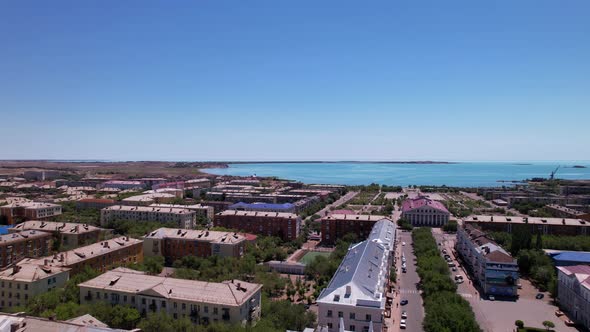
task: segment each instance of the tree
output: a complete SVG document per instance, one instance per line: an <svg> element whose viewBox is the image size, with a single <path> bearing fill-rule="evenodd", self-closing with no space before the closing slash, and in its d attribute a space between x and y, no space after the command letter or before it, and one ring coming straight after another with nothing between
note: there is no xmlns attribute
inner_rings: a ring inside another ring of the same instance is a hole
<svg viewBox="0 0 590 332"><path fill-rule="evenodd" d="M524 328L524 322L521 320L517 320L516 319L515 324L517 327L517 328L521 329Z"/></svg>
<svg viewBox="0 0 590 332"><path fill-rule="evenodd" d="M541 233L540 231L537 231L536 243L535 244L536 249L541 250L543 249L543 245Z"/></svg>
<svg viewBox="0 0 590 332"><path fill-rule="evenodd" d="M548 321L548 320L542 323L545 328L549 331L551 329L555 327L555 325L552 321Z"/></svg>

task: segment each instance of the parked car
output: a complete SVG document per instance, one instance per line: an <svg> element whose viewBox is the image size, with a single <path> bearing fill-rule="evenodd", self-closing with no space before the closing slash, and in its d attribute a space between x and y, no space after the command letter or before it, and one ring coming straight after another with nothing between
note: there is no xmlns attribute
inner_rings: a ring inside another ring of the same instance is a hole
<svg viewBox="0 0 590 332"><path fill-rule="evenodd" d="M517 286L518 289L522 289L522 284L520 283L518 283Z"/></svg>
<svg viewBox="0 0 590 332"><path fill-rule="evenodd" d="M488 299L491 301L495 301L495 297L493 295L489 295Z"/></svg>
<svg viewBox="0 0 590 332"><path fill-rule="evenodd" d="M452 269L453 272L456 272L457 270L456 266L455 268L454 266Z"/></svg>
<svg viewBox="0 0 590 332"><path fill-rule="evenodd" d="M406 311L402 311L401 316L402 319L407 319L407 313Z"/></svg>
<svg viewBox="0 0 590 332"><path fill-rule="evenodd" d="M442 252L443 254L447 254L447 250L445 249L443 249Z"/></svg>
<svg viewBox="0 0 590 332"><path fill-rule="evenodd" d="M404 323L400 323L400 329L406 329L407 327L408 326Z"/></svg>
<svg viewBox="0 0 590 332"><path fill-rule="evenodd" d="M534 297L537 299L542 299L544 298L544 294L540 293L539 293Z"/></svg>
<svg viewBox="0 0 590 332"><path fill-rule="evenodd" d="M408 270L404 267L402 267L402 273L406 273L407 271Z"/></svg>
<svg viewBox="0 0 590 332"><path fill-rule="evenodd" d="M400 302L401 305L404 305L408 304L408 300L406 299L402 299Z"/></svg>
<svg viewBox="0 0 590 332"><path fill-rule="evenodd" d="M402 246L405 246L406 244L406 242L402 242Z"/></svg>

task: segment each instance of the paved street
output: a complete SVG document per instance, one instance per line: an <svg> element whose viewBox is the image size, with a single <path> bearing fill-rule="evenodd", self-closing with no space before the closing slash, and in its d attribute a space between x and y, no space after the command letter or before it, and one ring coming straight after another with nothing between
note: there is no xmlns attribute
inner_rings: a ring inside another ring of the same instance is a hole
<svg viewBox="0 0 590 332"><path fill-rule="evenodd" d="M400 306L400 311L406 311L408 315L407 322L407 331L423 331L422 325L424 317L424 312L422 299L420 294L417 289L417 285L420 279L416 271L415 262L415 257L412 251L412 243L411 232L400 232L400 244L401 252L406 256L407 273L402 273L401 268L401 258L398 262L398 274L400 282L400 293L395 302L399 304L399 301L404 299L408 300L408 304L404 306ZM399 326L399 316L395 318L397 323L395 331ZM401 245L405 241L405 246Z"/></svg>
<svg viewBox="0 0 590 332"><path fill-rule="evenodd" d="M519 290L520 297L515 301L491 301L484 297L480 296L478 291L474 286L468 274L460 267L457 272L452 272L452 276L458 274L463 276L465 282L458 285L458 293L464 297L470 304L478 322L483 331L490 332L512 332L514 329L514 322L517 320L523 320L527 326L543 328L542 322L546 320L552 321L556 326L555 331L573 332L578 331L574 328L566 326L562 320L555 316L555 312L559 308L549 303L547 294L543 300L535 300L534 296L537 292L529 282L525 280L520 280L523 285L523 290ZM438 243L442 243L441 250L445 248L452 257L454 262L458 265L453 253L453 248L455 241L455 234L445 234L439 229L433 229L433 235Z"/></svg>
<svg viewBox="0 0 590 332"><path fill-rule="evenodd" d="M317 214L322 217L325 217L328 213L329 212L331 207L337 207L343 204L344 204L353 198L358 194L358 192L350 191L331 204L328 205L316 213ZM306 220L311 218L311 216L309 216Z"/></svg>

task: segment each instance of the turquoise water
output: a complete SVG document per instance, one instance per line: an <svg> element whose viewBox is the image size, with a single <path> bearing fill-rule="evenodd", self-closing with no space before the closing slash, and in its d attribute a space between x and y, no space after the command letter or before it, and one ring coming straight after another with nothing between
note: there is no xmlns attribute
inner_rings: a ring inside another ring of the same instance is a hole
<svg viewBox="0 0 590 332"><path fill-rule="evenodd" d="M510 183L502 183L497 181L516 181L538 177L547 177L559 164L561 167L556 174L556 178L569 179L590 179L590 162L546 162L522 163L498 162L466 162L450 164L395 164L373 163L268 163L230 164L228 168L205 169L204 172L221 175L252 176L275 176L280 178L301 181L305 183L316 183L358 185L374 183L389 185L440 185L473 187L510 185ZM572 168L573 165L582 165L588 168Z"/></svg>

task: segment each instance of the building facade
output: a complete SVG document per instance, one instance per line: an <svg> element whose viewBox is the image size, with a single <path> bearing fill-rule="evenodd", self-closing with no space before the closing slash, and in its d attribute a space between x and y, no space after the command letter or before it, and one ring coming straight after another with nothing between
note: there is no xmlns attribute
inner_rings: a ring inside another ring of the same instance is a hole
<svg viewBox="0 0 590 332"><path fill-rule="evenodd" d="M215 213L214 211L214 207L200 204L185 205L165 204L153 204L149 207L164 208L178 208L190 210L195 212L197 219L206 219L208 223L213 221Z"/></svg>
<svg viewBox="0 0 590 332"><path fill-rule="evenodd" d="M580 219L556 218L532 217L500 216L482 215L476 215L467 217L463 220L465 224L470 224L475 225L485 231L499 231L511 233L514 227L525 227L529 229L531 233L541 232L542 234L561 235L590 235L590 222Z"/></svg>
<svg viewBox="0 0 590 332"><path fill-rule="evenodd" d="M568 317L576 323L583 325L586 329L590 329L590 265L577 265L575 266L563 266L557 267L558 279L558 299L560 308L569 314Z"/></svg>
<svg viewBox="0 0 590 332"><path fill-rule="evenodd" d="M441 227L448 223L450 215L450 213L447 209L441 202L429 199L425 197L419 197L415 199L406 199L401 206L402 212L401 217L409 221L414 226Z"/></svg>
<svg viewBox="0 0 590 332"><path fill-rule="evenodd" d="M470 225L458 228L455 249L465 264L466 269L470 272L475 283L479 284L486 295L493 295L513 297L518 295L518 290L517 286L519 277L517 260L497 244L483 232Z"/></svg>
<svg viewBox="0 0 590 332"><path fill-rule="evenodd" d="M56 267L65 267L71 269L70 274L73 275L89 267L101 272L107 271L115 267L122 266L132 263L139 263L143 262L143 241L124 236L103 241L75 249L59 253L32 261L45 266Z"/></svg>
<svg viewBox="0 0 590 332"><path fill-rule="evenodd" d="M11 234L28 230L32 230L52 233L53 234L59 234L63 245L68 246L76 246L92 242L92 243L97 242L103 229L93 226L87 224L73 223L54 222L34 220L30 220L19 224L12 228L7 229Z"/></svg>
<svg viewBox="0 0 590 332"><path fill-rule="evenodd" d="M118 268L78 285L80 289L80 304L87 304L103 302L115 305L128 305L135 308L143 314L151 312L164 312L176 319L181 318L190 318L195 324L206 324L218 322L224 322L230 324L245 324L249 322L255 322L260 319L261 309L261 291L262 285L235 280L218 283L153 276L137 271L124 268Z"/></svg>
<svg viewBox="0 0 590 332"><path fill-rule="evenodd" d="M41 257L49 254L51 249L52 237L51 233L32 230L22 231L23 232L1 235L0 238L0 268L3 268L15 263L26 257Z"/></svg>
<svg viewBox="0 0 590 332"><path fill-rule="evenodd" d="M545 209L549 211L553 216L562 218L581 219L590 222L590 213L583 212L578 210L561 205L553 204L545 205Z"/></svg>
<svg viewBox="0 0 590 332"><path fill-rule="evenodd" d="M384 216L374 215L339 214L331 214L320 219L321 229L322 243L330 245L336 243L337 239L343 238L346 234L351 233L357 235L360 239L365 238L369 235L375 223L380 220L388 218Z"/></svg>
<svg viewBox="0 0 590 332"><path fill-rule="evenodd" d="M216 226L234 229L260 235L275 236L287 241L295 240L299 235L301 224L301 219L298 215L290 213L266 212L243 211L231 210L227 210L216 214L214 224Z"/></svg>
<svg viewBox="0 0 590 332"><path fill-rule="evenodd" d="M204 230L193 230L166 228L160 228L150 233L144 237L143 248L144 256L163 256L166 262L170 264L179 259L185 256L210 257L208 256L217 255L223 257L240 257L244 254L246 239L243 235L231 232L223 232Z"/></svg>
<svg viewBox="0 0 590 332"><path fill-rule="evenodd" d="M247 211L273 212L295 213L296 209L295 205L291 203L278 204L266 203L251 203L239 202L228 207L232 210Z"/></svg>
<svg viewBox="0 0 590 332"><path fill-rule="evenodd" d="M85 198L77 201L76 206L78 209L91 208L96 209L100 209L108 207L116 204L116 201L112 199L101 199L89 198Z"/></svg>
<svg viewBox="0 0 590 332"><path fill-rule="evenodd" d="M0 272L0 309L23 306L31 299L36 296L45 293L54 288L59 287L64 287L69 277L69 268L61 267L52 267L31 259L24 259L10 267L6 268Z"/></svg>
<svg viewBox="0 0 590 332"><path fill-rule="evenodd" d="M353 331L369 331L372 327L376 331L382 331L384 324L384 312L386 308L386 296L389 285L389 275L393 259L393 252L395 247L396 227L394 223L386 218L375 223L373 229L365 241L352 245L326 288L322 291L317 300L318 308L318 322L320 327L326 328L328 332L342 331L341 329Z"/></svg>
<svg viewBox="0 0 590 332"><path fill-rule="evenodd" d="M112 221L119 220L144 221L152 221L165 222L180 228L191 229L195 227L196 223L196 213L187 209L175 208L166 208L139 206L115 205L101 210L101 225L105 225Z"/></svg>
<svg viewBox="0 0 590 332"><path fill-rule="evenodd" d="M49 203L33 202L28 202L21 202L5 205L0 207L0 215L6 217L7 224L12 225L22 220L37 220L50 218L62 214L62 209L61 205Z"/></svg>

